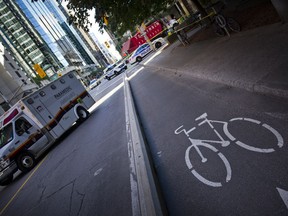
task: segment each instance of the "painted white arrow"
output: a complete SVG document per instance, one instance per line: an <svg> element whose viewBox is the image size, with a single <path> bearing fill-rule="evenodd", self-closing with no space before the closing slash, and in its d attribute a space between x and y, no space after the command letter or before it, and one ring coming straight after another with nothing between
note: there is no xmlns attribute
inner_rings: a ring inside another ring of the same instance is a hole
<svg viewBox="0 0 288 216"><path fill-rule="evenodd" d="M288 210L288 191L284 190L280 188L276 188L278 191L281 197L287 208Z"/></svg>

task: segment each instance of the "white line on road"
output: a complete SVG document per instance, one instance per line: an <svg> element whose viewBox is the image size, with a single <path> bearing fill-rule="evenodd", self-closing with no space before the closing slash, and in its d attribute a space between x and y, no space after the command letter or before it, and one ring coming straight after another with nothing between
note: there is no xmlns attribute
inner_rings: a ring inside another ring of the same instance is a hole
<svg viewBox="0 0 288 216"><path fill-rule="evenodd" d="M277 187L276 189L277 189L280 195L280 196L282 199L288 210L288 191L282 189Z"/></svg>
<svg viewBox="0 0 288 216"><path fill-rule="evenodd" d="M96 176L100 174L103 169L104 168L101 168L97 170L94 174L94 176Z"/></svg>
<svg viewBox="0 0 288 216"><path fill-rule="evenodd" d="M113 95L121 88L122 88L124 84L122 83L120 84L107 94L99 100L90 108L89 109L89 110L87 111L92 112L100 105Z"/></svg>

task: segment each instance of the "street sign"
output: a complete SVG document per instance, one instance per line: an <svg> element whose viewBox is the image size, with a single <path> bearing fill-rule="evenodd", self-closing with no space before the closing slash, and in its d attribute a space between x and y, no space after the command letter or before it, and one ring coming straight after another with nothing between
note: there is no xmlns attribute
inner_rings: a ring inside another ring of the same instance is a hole
<svg viewBox="0 0 288 216"><path fill-rule="evenodd" d="M35 70L38 74L40 77L41 78L43 78L47 76L46 74L39 64L36 64L33 66Z"/></svg>

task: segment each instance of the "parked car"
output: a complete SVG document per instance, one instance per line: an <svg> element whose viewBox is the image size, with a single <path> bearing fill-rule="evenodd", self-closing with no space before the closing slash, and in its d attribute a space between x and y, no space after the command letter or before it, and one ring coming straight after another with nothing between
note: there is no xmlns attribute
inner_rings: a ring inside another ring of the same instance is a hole
<svg viewBox="0 0 288 216"><path fill-rule="evenodd" d="M105 75L105 79L109 80L118 75L127 69L127 66L125 62L124 61L120 61L116 63L107 67L104 71Z"/></svg>
<svg viewBox="0 0 288 216"><path fill-rule="evenodd" d="M161 47L165 44L167 43L165 39L161 37L158 38L152 41L152 43L155 48L155 49L159 49Z"/></svg>
<svg viewBox="0 0 288 216"><path fill-rule="evenodd" d="M113 77L111 76L114 76L114 72L113 69L116 65L117 64L114 64L110 65L106 68L105 68L103 72L104 72L105 76L105 79L109 80Z"/></svg>
<svg viewBox="0 0 288 216"><path fill-rule="evenodd" d="M120 61L115 67L113 70L114 70L114 74L115 72L119 74L126 70L127 70L127 66L125 62L126 61Z"/></svg>
<svg viewBox="0 0 288 216"><path fill-rule="evenodd" d="M151 52L153 51L148 43L145 43L140 46L134 51L129 59L129 63L132 64L136 63L137 62L141 62L143 58Z"/></svg>
<svg viewBox="0 0 288 216"><path fill-rule="evenodd" d="M98 86L101 82L99 79L94 79L90 81L88 88L91 90Z"/></svg>

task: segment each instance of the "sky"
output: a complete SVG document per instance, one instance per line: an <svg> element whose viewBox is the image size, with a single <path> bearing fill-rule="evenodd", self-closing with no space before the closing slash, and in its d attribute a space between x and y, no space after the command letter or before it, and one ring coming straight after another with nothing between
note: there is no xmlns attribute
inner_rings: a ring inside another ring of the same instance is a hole
<svg viewBox="0 0 288 216"><path fill-rule="evenodd" d="M99 41L99 42L105 46L104 43L106 41L112 41L110 37L109 36L105 30L103 34L99 31L99 27L98 23L96 23L94 18L95 14L95 10L91 10L90 12L89 21L92 25L90 29L89 27L90 32L94 33ZM109 49L108 49L111 55L115 56L117 59L121 59L121 55L119 53L116 49L114 45L111 45ZM68 1L62 1L62 5L65 6L68 4Z"/></svg>
<svg viewBox="0 0 288 216"><path fill-rule="evenodd" d="M111 39L105 30L103 34L99 31L99 27L98 23L96 23L94 18L95 14L95 10L91 11L90 10L90 15L89 20L91 24L92 22L92 28L89 30L94 33L100 42L103 43L108 40L109 41L111 41ZM117 52L117 54L115 53L114 55L119 55L119 58L121 58L120 54L119 53L116 49L114 45L113 45L109 51L113 52Z"/></svg>

